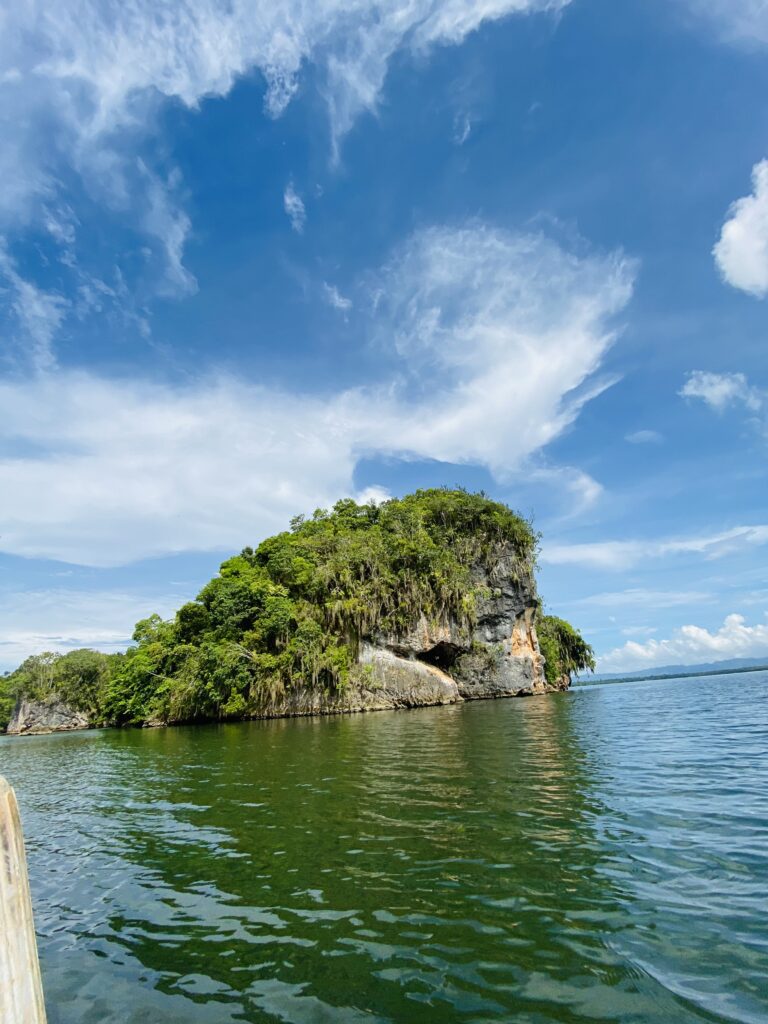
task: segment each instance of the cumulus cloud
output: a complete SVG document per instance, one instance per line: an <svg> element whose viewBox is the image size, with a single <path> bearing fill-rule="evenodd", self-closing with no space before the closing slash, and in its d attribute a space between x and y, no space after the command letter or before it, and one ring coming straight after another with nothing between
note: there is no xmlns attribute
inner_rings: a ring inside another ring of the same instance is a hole
<svg viewBox="0 0 768 1024"><path fill-rule="evenodd" d="M540 556L542 561L549 564L576 565L605 570L620 571L644 564L648 560L688 554L700 556L706 559L715 559L737 552L768 544L768 525L764 525L740 526L710 535L662 540L630 540L567 544L547 543Z"/></svg>
<svg viewBox="0 0 768 1024"><path fill-rule="evenodd" d="M630 641L599 658L598 666L599 672L616 672L642 670L667 665L682 665L739 658L768 657L768 621L748 625L743 615L731 614L726 617L721 627L715 633L697 625L686 625L675 631L671 637L661 640L651 639L644 643Z"/></svg>
<svg viewBox="0 0 768 1024"><path fill-rule="evenodd" d="M388 490L380 485L371 485L355 495L355 500L360 504L369 504L367 503L381 504L391 499L392 495Z"/></svg>
<svg viewBox="0 0 768 1024"><path fill-rule="evenodd" d="M745 375L741 373L720 374L697 370L690 373L686 382L679 393L683 397L700 399L720 414L730 406L742 406L751 412L759 412L766 403L766 395L758 389L750 385Z"/></svg>
<svg viewBox="0 0 768 1024"><path fill-rule="evenodd" d="M749 426L768 441L768 392L752 385L743 373L720 374L703 371L692 371L679 393L682 397L701 400L714 411L720 414L731 408L745 412Z"/></svg>
<svg viewBox="0 0 768 1024"><path fill-rule="evenodd" d="M376 320L382 339L390 339L393 371L374 386L319 396L263 388L223 378L180 389L136 380L106 380L82 373L62 372L0 383L0 439L8 452L21 442L24 455L0 459L0 549L10 552L96 565L113 565L160 553L234 548L283 527L290 516L354 492L354 469L361 456L380 454L480 464L504 480L571 424L586 400L604 385L593 383L602 358L615 336L614 318L631 296L633 265L619 255L573 255L541 235L518 235L475 224L461 228L434 228L417 232L374 279Z"/></svg>
<svg viewBox="0 0 768 1024"><path fill-rule="evenodd" d="M724 280L729 284L758 298L764 298L768 292L768 160L764 160L754 166L752 174L753 192L733 203L713 251L714 258Z"/></svg>

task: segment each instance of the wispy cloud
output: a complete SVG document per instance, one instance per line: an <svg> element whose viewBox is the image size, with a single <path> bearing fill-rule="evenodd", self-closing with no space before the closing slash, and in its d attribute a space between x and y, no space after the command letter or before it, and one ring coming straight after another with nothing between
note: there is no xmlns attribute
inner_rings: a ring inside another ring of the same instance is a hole
<svg viewBox="0 0 768 1024"><path fill-rule="evenodd" d="M15 317L20 334L20 344L28 346L31 363L36 370L50 370L56 363L53 347L54 338L66 315L70 304L64 297L56 293L44 291L22 276L18 271L15 263L0 238L0 281L5 280L11 292L10 308Z"/></svg>
<svg viewBox="0 0 768 1024"><path fill-rule="evenodd" d="M768 544L768 525L740 526L710 535L662 540L631 540L568 544L546 544L541 555L542 561L550 564L571 565L581 565L598 569L620 571L642 564L648 560L684 555L697 555L707 559L715 559L738 551Z"/></svg>
<svg viewBox="0 0 768 1024"><path fill-rule="evenodd" d="M127 593L113 590L83 591L56 589L0 592L0 671L14 667L30 653L44 651L65 651L79 647L92 647L109 652L122 649L129 643L134 624L152 611L167 617L184 601L178 594L171 596Z"/></svg>
<svg viewBox="0 0 768 1024"><path fill-rule="evenodd" d="M621 607L642 607L654 609L693 605L712 602L713 594L702 591L662 591L639 588L629 588L619 591L598 593L575 601L573 605L610 608Z"/></svg>
<svg viewBox="0 0 768 1024"><path fill-rule="evenodd" d="M468 140L472 131L472 122L468 114L464 113L462 114L457 114L454 119L453 132L453 141L456 145L461 146Z"/></svg>
<svg viewBox="0 0 768 1024"><path fill-rule="evenodd" d="M653 638L644 643L629 641L621 647L614 649L599 658L598 669L602 672L634 671L666 665L682 665L739 658L768 657L768 621L748 625L743 615L731 614L726 617L721 627L715 633L697 625L686 625L677 630L668 638L660 640Z"/></svg>
<svg viewBox="0 0 768 1024"><path fill-rule="evenodd" d="M637 445L648 444L658 444L662 443L664 439L662 434L654 430L648 429L641 429L625 435L625 440L629 443Z"/></svg>
<svg viewBox="0 0 768 1024"><path fill-rule="evenodd" d="M306 220L306 210L302 199L296 191L294 187L293 182L289 182L284 191L283 200L284 209L291 223L293 230L299 234L303 233Z"/></svg>
<svg viewBox="0 0 768 1024"><path fill-rule="evenodd" d="M348 312L353 306L352 300L342 295L336 286L323 282L323 295L326 302L333 308L342 312Z"/></svg>
<svg viewBox="0 0 768 1024"><path fill-rule="evenodd" d="M567 496L564 502L565 511L563 518L577 515L596 504L604 492L603 486L591 476L578 468L567 466L550 466L532 465L524 469L527 484L540 482L557 485Z"/></svg>
<svg viewBox="0 0 768 1024"><path fill-rule="evenodd" d="M768 43L768 7L763 0L682 0L690 10L710 24L724 42L764 45Z"/></svg>
<svg viewBox="0 0 768 1024"><path fill-rule="evenodd" d="M105 4L97 0L62 0L54 6L38 3L18 3L5 6L0 44L0 112L0 168L4 185L0 199L0 216L20 224L60 189L57 166L84 175L127 199L130 193L131 160L124 156L140 134L155 131L158 103L171 98L195 109L206 97L227 95L237 79L258 68L267 82L266 112L278 118L296 93L303 66L312 62L328 105L334 149L362 111L375 108L393 55L403 49L422 55L437 46L457 45L484 23L515 14L559 11L569 0L456 0L448 5L425 0L385 5L369 0L350 5L346 0L276 0L260 7L257 15L249 0L189 0L172 8L146 0L135 0L128 4Z"/></svg>
<svg viewBox="0 0 768 1024"><path fill-rule="evenodd" d="M752 173L753 190L751 194L739 199L733 203L722 229L720 237L713 250L714 257L723 279L729 284L758 298L764 298L768 293L768 160L764 160L754 166ZM768 34L768 13L764 13L764 18ZM767 5L761 5L764 12L768 12Z"/></svg>
<svg viewBox="0 0 768 1024"><path fill-rule="evenodd" d="M163 270L158 288L158 293L169 296L183 296L197 291L197 281L184 265L184 250L191 228L190 218L173 201L173 193L178 183L178 174L172 175L170 181L163 181L142 164L143 174L147 184L147 205L143 220L144 229L159 242L164 255Z"/></svg>
<svg viewBox="0 0 768 1024"><path fill-rule="evenodd" d="M282 527L291 515L354 492L354 468L363 455L382 454L479 464L505 480L572 423L594 390L588 385L616 334L613 319L632 295L633 264L619 255L575 256L541 235L516 235L475 223L463 228L432 228L415 233L374 278L380 296L374 330L393 347L394 374L371 385L321 397L242 384L225 377L178 389L137 380L104 380L85 374L53 373L25 381L0 381L0 441L5 430L40 455L0 460L0 550L90 564L117 564L167 551L232 549ZM573 470L570 477L577 491L592 490L589 479Z"/></svg>

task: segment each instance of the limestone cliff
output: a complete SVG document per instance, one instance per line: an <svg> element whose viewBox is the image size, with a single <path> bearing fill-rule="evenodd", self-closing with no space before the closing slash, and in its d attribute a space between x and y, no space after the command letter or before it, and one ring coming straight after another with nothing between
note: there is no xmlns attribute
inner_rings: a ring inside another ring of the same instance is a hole
<svg viewBox="0 0 768 1024"><path fill-rule="evenodd" d="M269 703L254 717L275 717L342 713L450 704L467 700L536 695L564 688L546 683L543 661L533 623L538 602L533 577L520 564L512 551L504 551L490 570L478 563L471 569L476 608L473 624L465 626L450 618L430 622L423 614L409 631L401 634L374 633L363 640L358 653L359 671L354 674L354 681L339 693L326 693L310 688L300 688Z"/></svg>
<svg viewBox="0 0 768 1024"><path fill-rule="evenodd" d="M43 700L38 700L22 696L17 702L7 729L8 735L28 735L45 734L54 732L79 730L89 728L90 722L87 714L72 707L55 695Z"/></svg>

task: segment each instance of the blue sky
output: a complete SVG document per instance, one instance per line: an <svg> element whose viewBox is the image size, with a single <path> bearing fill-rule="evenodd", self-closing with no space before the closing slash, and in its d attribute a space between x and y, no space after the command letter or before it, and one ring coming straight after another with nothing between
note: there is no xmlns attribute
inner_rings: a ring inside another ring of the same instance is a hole
<svg viewBox="0 0 768 1024"><path fill-rule="evenodd" d="M0 668L40 649L125 646L135 620L154 610L167 614L195 594L226 554L284 527L290 517L349 494L376 498L442 484L481 488L534 518L542 539L540 586L547 607L582 626L606 671L768 654L768 383L765 352L768 255L768 7L754 0L370 0L125 2L26 0L0 6L0 635Z"/></svg>

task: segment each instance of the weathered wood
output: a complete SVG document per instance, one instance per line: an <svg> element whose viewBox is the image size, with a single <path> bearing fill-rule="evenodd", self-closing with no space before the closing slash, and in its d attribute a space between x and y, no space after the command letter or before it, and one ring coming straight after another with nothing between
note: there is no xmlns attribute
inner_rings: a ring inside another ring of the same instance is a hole
<svg viewBox="0 0 768 1024"><path fill-rule="evenodd" d="M20 816L14 792L4 778L0 777L0 1023L5 1024L45 1024L46 1018L34 927L26 860Z"/></svg>

